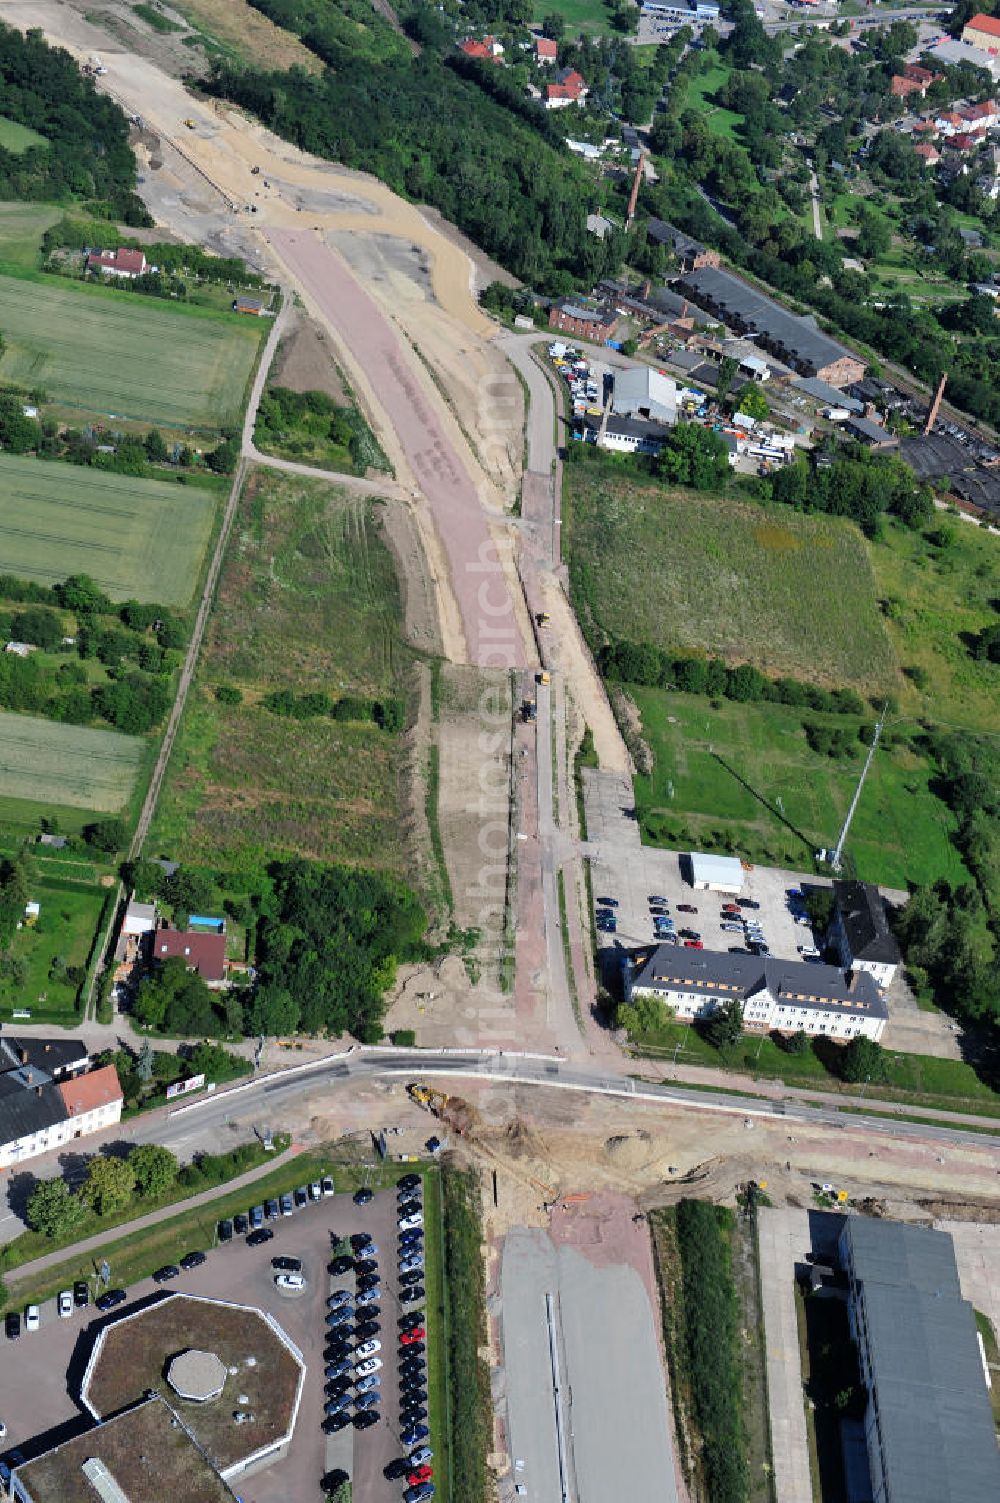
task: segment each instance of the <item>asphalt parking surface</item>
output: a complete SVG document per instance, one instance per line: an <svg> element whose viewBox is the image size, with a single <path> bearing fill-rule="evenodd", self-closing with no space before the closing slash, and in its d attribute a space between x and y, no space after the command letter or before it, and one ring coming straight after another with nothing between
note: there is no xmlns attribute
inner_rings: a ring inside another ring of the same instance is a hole
<svg viewBox="0 0 1000 1503"><path fill-rule="evenodd" d="M556 1248L544 1231L519 1228L506 1237L502 1262L503 1332L510 1447L514 1479L531 1503L545 1503L562 1497L553 1373L545 1295L553 1296L553 1324L562 1405L566 1494L581 1503L608 1503L608 1499L627 1499L631 1503L677 1503L670 1419L655 1330L656 1315L638 1273L623 1264L595 1268L575 1247Z"/></svg>
<svg viewBox="0 0 1000 1503"><path fill-rule="evenodd" d="M399 1439L397 1342L399 1315L415 1307L398 1303L396 1191L378 1191L369 1205L358 1208L347 1193L313 1203L271 1223L274 1239L253 1249L240 1237L209 1251L205 1264L162 1286L146 1279L128 1289L129 1300L105 1318L92 1306L60 1320L53 1299L41 1306L42 1328L10 1344L0 1333L0 1418L8 1427L0 1451L19 1447L29 1458L90 1424L75 1397L94 1336L102 1326L158 1293L179 1292L221 1298L254 1306L272 1314L304 1357L306 1378L295 1432L286 1458L240 1481L238 1490L245 1503L305 1503L322 1498L321 1480L331 1469L342 1468L353 1478L355 1503L399 1503L406 1482L386 1480L382 1468L407 1451ZM381 1297L381 1421L368 1429L356 1431L353 1425L330 1437L322 1433L327 1295L341 1284L354 1290L354 1275L335 1280L328 1273L334 1240L369 1231L380 1251ZM277 1290L271 1259L280 1255L301 1258L307 1289L293 1295Z"/></svg>

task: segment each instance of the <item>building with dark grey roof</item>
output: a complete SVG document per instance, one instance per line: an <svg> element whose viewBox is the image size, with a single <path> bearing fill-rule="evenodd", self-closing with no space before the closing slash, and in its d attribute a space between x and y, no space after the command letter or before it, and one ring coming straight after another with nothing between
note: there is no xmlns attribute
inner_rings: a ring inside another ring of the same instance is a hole
<svg viewBox="0 0 1000 1503"><path fill-rule="evenodd" d="M710 249L672 224L652 217L647 223L647 237L652 242L666 246L676 257L682 271L692 271L707 267L719 267L721 258L718 252Z"/></svg>
<svg viewBox="0 0 1000 1503"><path fill-rule="evenodd" d="M880 1503L995 1503L1000 1495L1000 1457L972 1307L961 1295L951 1238L937 1230L854 1216L847 1220L840 1237L839 1256L849 1284L849 1319L868 1396L864 1425L873 1500Z"/></svg>
<svg viewBox="0 0 1000 1503"><path fill-rule="evenodd" d="M684 273L677 285L701 307L710 312L739 333L753 333L761 345L799 374L818 377L836 388L849 385L863 377L867 365L862 359L820 330L814 317L794 314L729 271L710 266Z"/></svg>
<svg viewBox="0 0 1000 1503"><path fill-rule="evenodd" d="M767 956L694 949L663 944L638 953L626 971L626 999L640 995L657 996L683 1021L711 1015L735 1000L741 1005L746 1028L793 1033L798 1031L845 1040L861 1035L879 1040L888 1019L888 1011L874 979L865 971L844 972L828 965L786 961Z"/></svg>
<svg viewBox="0 0 1000 1503"><path fill-rule="evenodd" d="M841 408L853 415L860 416L864 414L864 403L816 377L802 377L795 380L794 387L819 402L837 408Z"/></svg>
<svg viewBox="0 0 1000 1503"><path fill-rule="evenodd" d="M0 1042L0 1170L26 1160L119 1121L123 1102L115 1068L111 1065L88 1074L89 1057L84 1047L74 1040L26 1040L4 1037ZM87 1090L93 1084L99 1091Z"/></svg>
<svg viewBox="0 0 1000 1503"><path fill-rule="evenodd" d="M901 959L899 948L890 930L884 903L876 885L856 880L835 880L833 884L835 907L829 931L829 943L836 949L844 968L867 971L883 989L891 983Z"/></svg>

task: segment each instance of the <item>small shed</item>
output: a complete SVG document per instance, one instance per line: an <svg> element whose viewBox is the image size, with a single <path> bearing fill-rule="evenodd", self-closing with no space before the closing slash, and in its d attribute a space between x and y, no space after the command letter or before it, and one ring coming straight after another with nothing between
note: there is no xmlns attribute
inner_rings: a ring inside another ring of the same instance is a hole
<svg viewBox="0 0 1000 1503"><path fill-rule="evenodd" d="M712 891L735 895L742 891L744 879L742 865L738 858L712 854L690 853L688 859L690 863L691 885L695 890Z"/></svg>

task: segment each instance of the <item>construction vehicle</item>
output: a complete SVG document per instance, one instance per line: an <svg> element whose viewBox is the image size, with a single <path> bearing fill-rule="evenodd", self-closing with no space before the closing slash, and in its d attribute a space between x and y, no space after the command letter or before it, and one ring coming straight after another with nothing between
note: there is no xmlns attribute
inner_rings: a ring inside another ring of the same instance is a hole
<svg viewBox="0 0 1000 1503"><path fill-rule="evenodd" d="M539 627L547 627L552 622L549 613L543 611L536 614L536 621Z"/></svg>
<svg viewBox="0 0 1000 1503"><path fill-rule="evenodd" d="M535 675L537 684L548 685L551 683L551 677L549 672L545 670L540 670Z"/></svg>
<svg viewBox="0 0 1000 1503"><path fill-rule="evenodd" d="M526 698L523 702L521 708L521 718L524 723L529 723L537 720L537 706L534 700Z"/></svg>
<svg viewBox="0 0 1000 1503"><path fill-rule="evenodd" d="M259 175L261 170L259 165L256 165L251 168L251 175L255 176Z"/></svg>
<svg viewBox="0 0 1000 1503"><path fill-rule="evenodd" d="M186 118L183 122L186 128L192 130L196 129L196 122L191 118Z"/></svg>

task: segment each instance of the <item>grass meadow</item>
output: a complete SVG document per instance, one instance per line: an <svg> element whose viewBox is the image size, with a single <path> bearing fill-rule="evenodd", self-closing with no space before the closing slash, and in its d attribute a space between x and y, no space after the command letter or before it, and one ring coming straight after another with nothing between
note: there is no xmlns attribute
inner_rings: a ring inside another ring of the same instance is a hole
<svg viewBox="0 0 1000 1503"><path fill-rule="evenodd" d="M47 811L62 806L100 813L116 813L124 809L131 797L145 746L144 740L113 731L68 725L0 710L0 818L6 800L24 800Z"/></svg>
<svg viewBox="0 0 1000 1503"><path fill-rule="evenodd" d="M637 687L629 689L641 712L644 736L656 757L653 773L635 778L636 801L644 842L673 849L731 850L755 862L808 870L817 847L833 845L860 772L864 747L850 760L835 760L811 751L802 728L803 718L836 726L861 725L849 717L821 715L774 704L745 704ZM885 744L873 764L853 824L848 850L860 877L898 888L943 877L962 881L967 875L949 837L955 822L947 807L931 792L932 768L906 746Z"/></svg>
<svg viewBox="0 0 1000 1503"><path fill-rule="evenodd" d="M0 116L0 147L8 152L19 155L35 146L47 146L46 138L29 128L4 116Z"/></svg>
<svg viewBox="0 0 1000 1503"><path fill-rule="evenodd" d="M0 202L0 265L8 265L17 268L34 268L38 260L42 234L61 218L63 210L53 205L12 202Z"/></svg>
<svg viewBox="0 0 1000 1503"><path fill-rule="evenodd" d="M30 1010L35 1020L75 1016L80 980L66 975L66 970L85 971L108 890L91 881L79 881L57 874L47 864L31 887L31 898L41 904L37 925L17 931L7 953L9 958L22 962L26 969L23 980L0 979L0 1020L10 1017L13 1008Z"/></svg>
<svg viewBox="0 0 1000 1503"><path fill-rule="evenodd" d="M547 14L559 14L565 21L567 34L572 37L584 34L592 36L606 35L610 28L610 11L606 0L552 0L551 4L538 0L534 7L532 25L540 25Z"/></svg>
<svg viewBox="0 0 1000 1503"><path fill-rule="evenodd" d="M867 693L897 686L898 676L893 650L879 611L875 576L862 536L852 524L839 518L804 515L739 499L675 490L585 465L566 468L564 541L569 561L572 597L588 638L595 644L607 637L651 642L668 649L696 649L734 663L749 662L772 676L788 675L834 687L853 686Z"/></svg>
<svg viewBox="0 0 1000 1503"><path fill-rule="evenodd" d="M0 557L5 571L49 586L73 573L88 573L113 600L134 598L175 606L187 606L194 592L215 521L217 494L199 486L132 477L73 465L7 455L0 456Z"/></svg>
<svg viewBox="0 0 1000 1503"><path fill-rule="evenodd" d="M688 85L685 97L685 108L696 110L705 119L710 133L732 139L737 127L743 123L743 117L737 113L713 103L711 98L725 83L731 70L720 62L714 53L706 55L706 68L692 79Z"/></svg>
<svg viewBox="0 0 1000 1503"><path fill-rule="evenodd" d="M939 544L928 540L928 536L895 526L887 527L883 542L868 545L889 636L904 672L899 701L901 713L983 730L1000 731L1000 667L974 660L968 644L984 627L995 622L1000 593L1000 540L963 520L938 515L928 530L929 537L943 539ZM927 679L919 689L904 670L920 668Z"/></svg>
<svg viewBox="0 0 1000 1503"><path fill-rule="evenodd" d="M401 605L392 559L379 537L375 508L319 481L258 470L252 475L241 501L194 690L189 700L156 816L152 842L180 860L257 867L280 853L358 862L385 870L403 869L399 799L400 741L370 724L279 718L259 704L265 693L281 688L374 698L402 690L409 657L400 644ZM221 684L238 688L243 703L226 706L214 694Z"/></svg>
<svg viewBox="0 0 1000 1503"><path fill-rule="evenodd" d="M217 429L237 421L263 330L259 321L174 305L119 290L36 275L31 277L0 276L0 323L6 347L0 361L0 381L44 389L51 401L81 416L128 419L174 427Z"/></svg>

